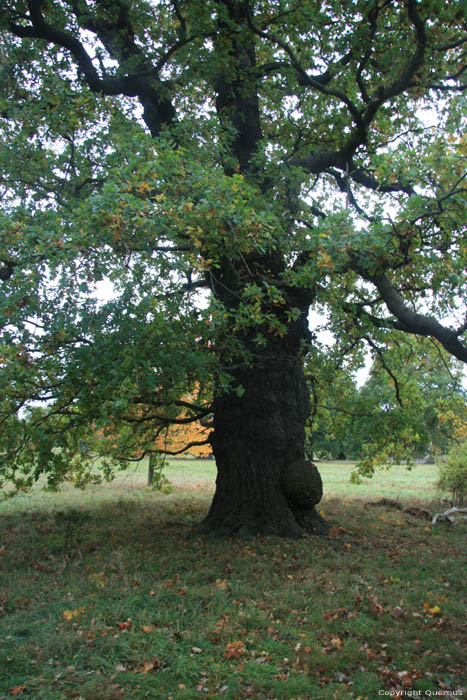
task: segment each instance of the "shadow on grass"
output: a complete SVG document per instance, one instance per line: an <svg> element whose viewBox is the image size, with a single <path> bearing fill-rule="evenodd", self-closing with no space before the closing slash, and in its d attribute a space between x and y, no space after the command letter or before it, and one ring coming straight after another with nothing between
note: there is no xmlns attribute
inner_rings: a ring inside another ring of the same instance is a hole
<svg viewBox="0 0 467 700"><path fill-rule="evenodd" d="M379 690L431 690L461 687L463 662L462 581L458 571L466 526L429 528L426 522L392 509L367 507L361 499L325 498L321 509L333 527L329 537L292 540L259 537L247 542L192 536L209 507L212 489L175 488L168 496L142 491L108 502L66 507L58 496L54 507L0 516L0 603L5 673L0 683L0 697L21 696L44 700L139 698L190 700L197 697L242 698L338 698L377 697Z"/></svg>

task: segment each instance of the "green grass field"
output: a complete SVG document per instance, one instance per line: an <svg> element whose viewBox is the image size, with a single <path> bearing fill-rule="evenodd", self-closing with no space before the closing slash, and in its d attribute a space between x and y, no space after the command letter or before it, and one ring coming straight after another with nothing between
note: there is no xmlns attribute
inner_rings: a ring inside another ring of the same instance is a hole
<svg viewBox="0 0 467 700"><path fill-rule="evenodd" d="M215 467L212 461L173 460L165 471L173 487L166 494L147 489L145 464L108 485L90 487L83 493L68 487L56 495L39 490L0 505L0 604L1 650L0 698L30 698L48 700L114 700L218 698L272 700L390 697L398 692L413 697L460 697L465 690L464 662L465 618L462 560L467 520L453 527L442 523L431 528L430 522L387 507L367 507L367 502L381 497L436 508L436 468L432 465L417 466L411 473L398 466L377 474L371 484L349 485L350 463L319 463L327 493L320 507L333 526L329 538L306 537L300 540L261 538L247 542L198 537L194 528L206 513L213 490Z"/></svg>
<svg viewBox="0 0 467 700"><path fill-rule="evenodd" d="M383 497L412 503L413 501L434 502L439 500L439 494L436 486L437 472L434 464L418 465L410 472L406 467L396 465L387 470L378 471L374 478L359 485L349 483L350 474L354 466L353 462L330 461L317 463L324 482L325 498L377 499ZM97 503L101 504L121 497L144 500L150 495L151 500L157 499L161 496L146 489L147 475L147 462L142 462L124 472L117 479L109 484L88 487L84 493L70 485L64 485L59 495L36 488L30 493L0 504L0 515L34 509L61 509L65 503L68 507L90 506ZM177 492L175 498L179 496L177 488L183 486L189 491L213 491L216 473L215 461L211 460L175 458L168 461L164 473ZM169 500L164 492L162 499L165 503Z"/></svg>

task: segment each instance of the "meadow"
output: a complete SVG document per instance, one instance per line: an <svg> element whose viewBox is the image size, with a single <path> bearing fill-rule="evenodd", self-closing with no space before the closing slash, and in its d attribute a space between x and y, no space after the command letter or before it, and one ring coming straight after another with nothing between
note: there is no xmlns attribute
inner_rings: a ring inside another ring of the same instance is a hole
<svg viewBox="0 0 467 700"><path fill-rule="evenodd" d="M308 536L298 540L261 538L245 541L198 536L196 526L207 512L214 488L215 468L213 461L176 459L165 468L171 485L160 493L146 486L146 465L120 475L113 483L78 491L70 486L53 495L37 488L30 494L0 504L0 608L1 652L0 696L49 700L190 700L202 698L281 700L374 699L380 697L460 697L467 692L464 672L465 626L463 551L467 521L431 526L430 521L390 507L370 505L382 497L432 510L444 509L435 483L437 476L435 465L420 465L410 472L401 466L377 473L371 483L350 485L351 463L319 463L326 494L319 508L333 527L328 538Z"/></svg>

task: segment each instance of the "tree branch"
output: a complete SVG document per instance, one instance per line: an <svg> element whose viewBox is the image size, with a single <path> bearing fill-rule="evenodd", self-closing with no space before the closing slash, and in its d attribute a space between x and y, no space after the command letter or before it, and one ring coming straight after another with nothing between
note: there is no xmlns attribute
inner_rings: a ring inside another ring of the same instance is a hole
<svg viewBox="0 0 467 700"><path fill-rule="evenodd" d="M329 171L334 177L339 188L341 192L346 194L347 204L351 204L359 215L367 220L367 221L374 222L375 218L370 216L361 208L356 200L354 195L351 189L348 181L351 174L348 170L344 177L334 170Z"/></svg>
<svg viewBox="0 0 467 700"><path fill-rule="evenodd" d="M392 284L388 276L384 273L380 273L373 276L367 276L366 279L375 285L390 312L396 317L401 325L401 329L407 332L423 336L430 336L436 338L448 352L467 364L467 347L459 341L459 332L445 327L432 317L418 313L409 308Z"/></svg>
<svg viewBox="0 0 467 700"><path fill-rule="evenodd" d="M135 96L136 94L133 76L113 77L100 78L89 55L81 42L69 33L51 26L45 20L41 12L42 0L28 0L29 16L32 26L18 25L11 21L8 26L11 32L19 38L41 39L66 49L71 53L75 60L88 85L92 91L109 95L123 94L129 96Z"/></svg>
<svg viewBox="0 0 467 700"><path fill-rule="evenodd" d="M12 276L14 271L18 264L16 262L8 260L0 260L4 267L0 269L0 280L7 281Z"/></svg>
<svg viewBox="0 0 467 700"><path fill-rule="evenodd" d="M348 170L352 179L370 189L384 192L403 191L410 195L414 192L410 184L398 183L383 185L360 169L351 169L352 158L358 147L366 143L367 137L367 131L381 106L387 101L413 86L413 79L424 61L427 39L424 25L417 11L416 0L408 0L408 16L415 30L417 48L405 65L400 76L388 87L379 86L372 97L368 95L361 81L361 75L357 72L356 81L366 105L360 111L345 93L321 86L317 80L309 77L297 60L291 49L278 38L264 33L260 34L272 39L287 52L295 69L302 75L305 83L327 95L332 95L344 102L352 115L356 128L344 144L341 149L336 151L315 153L305 158L294 160L293 164L303 168L309 173L318 174L330 168L334 167L344 171ZM365 66L365 55L361 61Z"/></svg>
<svg viewBox="0 0 467 700"><path fill-rule="evenodd" d="M120 12L114 24L101 19L96 21L84 5L73 2L75 17L82 27L96 34L106 48L112 58L119 61L121 69L128 58L137 59L137 70L124 76L108 76L100 77L89 55L81 41L71 34L47 23L42 13L43 0L28 0L30 26L19 25L10 20L8 25L11 32L21 38L40 39L61 47L69 51L74 59L79 70L92 92L108 95L124 95L138 98L144 109L143 118L150 131L152 136L156 136L164 125L174 122L176 117L175 109L168 98L163 94L167 88L158 77L157 71L134 41L133 33L128 17L128 8L120 4ZM123 40L122 28L127 29Z"/></svg>
<svg viewBox="0 0 467 700"><path fill-rule="evenodd" d="M330 412L338 412L355 417L367 417L371 418L373 416L369 413L365 412L358 412L347 409L341 407L331 406L326 405L317 403L311 403L311 408L319 408L324 409Z"/></svg>
<svg viewBox="0 0 467 700"><path fill-rule="evenodd" d="M165 449L160 449L156 451L164 454L175 455L182 454L191 448L191 447L207 445L210 444L209 438L202 441L193 441L189 443L179 450L173 451Z"/></svg>
<svg viewBox="0 0 467 700"><path fill-rule="evenodd" d="M402 409L404 408L404 404L401 396L399 383L396 376L388 366L386 363L382 349L372 341L372 339L365 335L365 339L370 346L371 346L378 356L382 367L391 379L393 383L396 398L397 402Z"/></svg>
<svg viewBox="0 0 467 700"><path fill-rule="evenodd" d="M417 45L415 52L410 57L406 63L399 78L386 88L378 87L375 92L375 96L366 107L362 115L366 125L371 123L376 113L383 103L392 98L397 96L409 88L413 86L413 80L417 72L424 62L425 52L427 42L427 38L424 24L417 10L417 4L416 0L408 0L408 16L415 30Z"/></svg>
<svg viewBox="0 0 467 700"><path fill-rule="evenodd" d="M410 196L410 195L414 194L414 189L409 183L405 184L397 180L395 183L385 184L379 182L372 176L360 169L356 168L354 169L349 169L349 177L355 182L365 187L374 191L386 193L397 192L401 191Z"/></svg>
<svg viewBox="0 0 467 700"><path fill-rule="evenodd" d="M288 55L291 65L296 72L299 84L305 86L310 87L328 96L334 97L345 104L356 124L358 130L366 128L358 109L344 92L334 88L329 88L328 85L331 81L334 73L330 70L321 76L317 77L309 76L305 69L301 64L292 48L276 34L269 32L265 32L255 25L247 2L247 19L250 29L257 35L274 43L281 48Z"/></svg>

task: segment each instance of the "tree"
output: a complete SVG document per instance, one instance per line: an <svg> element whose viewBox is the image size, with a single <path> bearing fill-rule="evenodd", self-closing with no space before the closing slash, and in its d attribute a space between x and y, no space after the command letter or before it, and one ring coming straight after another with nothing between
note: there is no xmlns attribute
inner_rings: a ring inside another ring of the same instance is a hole
<svg viewBox="0 0 467 700"><path fill-rule="evenodd" d="M23 489L44 472L54 478L85 478L91 465L79 447L93 424L119 436L111 456L116 465L140 456L142 443L150 444L173 421L214 420L210 439L218 470L216 492L205 526L225 532L256 532L294 535L326 529L313 507L320 490L316 469L307 472L313 497L300 499L293 482L304 459L305 424L311 407L302 365L314 340L308 326L309 307L325 312L337 344L330 352L348 353L369 338L381 345L395 331L430 337L458 359L467 362L466 321L460 300L465 297L465 110L465 22L458 4L436 0L295 2L286 0L3 0L1 10L2 247L0 273L2 289L2 456L4 477ZM104 304L95 297L95 285L106 276L114 285L114 298ZM26 419L20 408L42 403L40 415ZM182 400L198 386L197 401Z"/></svg>
<svg viewBox="0 0 467 700"><path fill-rule="evenodd" d="M394 333L386 337L384 348L368 338L373 355L371 370L364 384L358 388L352 373L329 359L325 366L324 360L307 363L312 396L312 416L307 432L310 449L318 457L324 455L336 459L343 456L359 461L355 475L371 475L377 465L386 465L392 461L412 465L415 459L446 454L452 445L463 438L459 427L464 424L467 407L467 393L462 384L463 376L463 364L445 353L429 339Z"/></svg>
<svg viewBox="0 0 467 700"><path fill-rule="evenodd" d="M367 439L360 442L365 443L363 464L373 468L375 451L370 448L378 442L367 438L372 435L381 436L384 432L378 429L378 421L384 421L386 425L380 460L389 457L398 462L411 464L413 459L427 456L433 458L448 451L456 439L456 428L450 417L453 412L460 417L465 413L467 406L467 394L462 385L462 368L461 363L439 351L437 347L425 339L409 337L399 338L395 336L384 349L378 349L370 376L360 391L361 405L374 406L374 420L369 420L366 426ZM371 457L373 451L373 464Z"/></svg>

